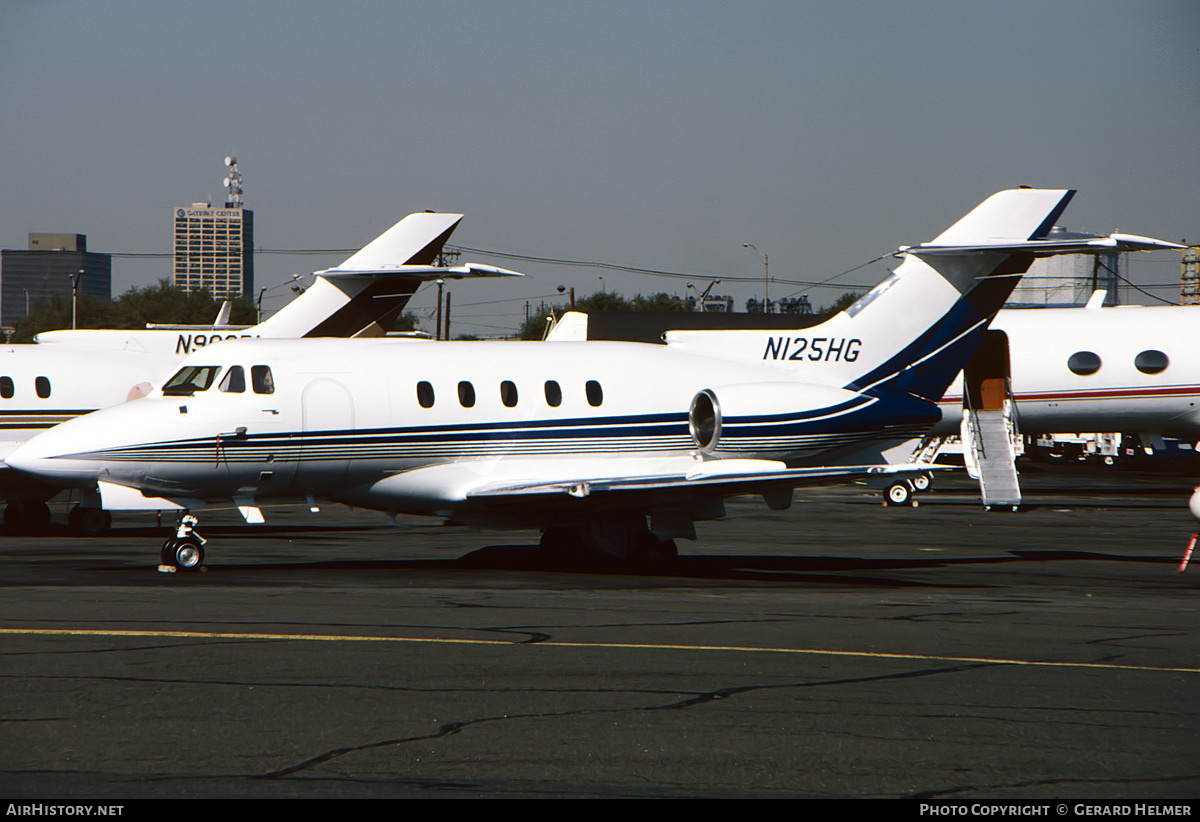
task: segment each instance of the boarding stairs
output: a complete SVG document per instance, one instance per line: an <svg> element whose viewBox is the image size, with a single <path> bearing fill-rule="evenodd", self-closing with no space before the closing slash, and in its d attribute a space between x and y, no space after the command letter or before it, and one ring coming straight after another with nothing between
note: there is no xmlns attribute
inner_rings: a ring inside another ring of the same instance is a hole
<svg viewBox="0 0 1200 822"><path fill-rule="evenodd" d="M986 509L1007 508L1017 510L1021 503L1021 492L1015 464L1016 449L1015 444L1016 433L1012 411L1014 404L1007 396L1001 404L1001 409L965 409L961 429L964 457L968 473L979 482L983 504Z"/></svg>

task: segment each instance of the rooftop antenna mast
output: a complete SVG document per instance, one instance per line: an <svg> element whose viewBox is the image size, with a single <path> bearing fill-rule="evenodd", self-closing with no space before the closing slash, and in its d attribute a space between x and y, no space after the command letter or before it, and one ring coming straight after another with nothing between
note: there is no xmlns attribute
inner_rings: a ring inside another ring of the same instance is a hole
<svg viewBox="0 0 1200 822"><path fill-rule="evenodd" d="M241 177L236 157L228 155L225 159L225 164L229 169L229 175L225 177L223 183L227 191L225 208L242 208L242 192Z"/></svg>

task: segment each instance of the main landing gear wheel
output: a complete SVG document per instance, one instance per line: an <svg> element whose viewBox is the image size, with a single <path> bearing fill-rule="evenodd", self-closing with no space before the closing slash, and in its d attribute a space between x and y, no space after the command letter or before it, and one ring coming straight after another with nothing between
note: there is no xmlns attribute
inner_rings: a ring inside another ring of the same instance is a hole
<svg viewBox="0 0 1200 822"><path fill-rule="evenodd" d="M915 476L912 480L912 486L914 491L919 492L925 492L931 487L932 479L930 475L925 473Z"/></svg>
<svg viewBox="0 0 1200 822"><path fill-rule="evenodd" d="M78 505L72 508L68 516L68 524L71 530L77 533L92 536L102 535L110 529L112 521L111 514L106 510L95 508L85 508Z"/></svg>
<svg viewBox="0 0 1200 822"><path fill-rule="evenodd" d="M907 505L916 506L916 502L913 498L913 488L908 481L901 481L893 484L888 488L884 496L884 504L887 506L903 506Z"/></svg>
<svg viewBox="0 0 1200 822"><path fill-rule="evenodd" d="M668 566L679 554L674 539L659 537L647 529L644 516L614 517L603 520L595 520L581 526L555 526L544 529L539 545L539 552L546 561L555 565L588 570L617 570L656 569Z"/></svg>
<svg viewBox="0 0 1200 822"><path fill-rule="evenodd" d="M49 527L51 520L51 515L49 507L45 502L34 500L13 500L5 506L3 518L5 527L10 531L20 533L39 533L44 531Z"/></svg>

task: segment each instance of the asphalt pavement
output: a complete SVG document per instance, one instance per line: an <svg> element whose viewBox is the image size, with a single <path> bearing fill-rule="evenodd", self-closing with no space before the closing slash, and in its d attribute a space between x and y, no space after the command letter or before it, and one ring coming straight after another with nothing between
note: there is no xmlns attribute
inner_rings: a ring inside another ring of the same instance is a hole
<svg viewBox="0 0 1200 822"><path fill-rule="evenodd" d="M537 533L484 531L414 519L397 528L376 514L334 506L314 515L301 506L268 510L268 525L247 527L228 511L200 515L209 558L203 572L164 574L155 569L165 531L151 514L119 516L105 538L75 537L61 527L44 536L0 536L0 795L4 799L456 797L855 797L957 799L1194 799L1200 796L1200 644L1197 640L1200 559L1183 574L1176 569L1196 524L1187 513L1188 477L1028 467L1022 477L1028 505L1019 513L985 513L965 479L942 477L916 508L886 508L866 489L800 490L789 511L773 511L753 498L731 503L726 520L698 524L700 540L680 543L680 560L654 572L549 567L534 549Z"/></svg>

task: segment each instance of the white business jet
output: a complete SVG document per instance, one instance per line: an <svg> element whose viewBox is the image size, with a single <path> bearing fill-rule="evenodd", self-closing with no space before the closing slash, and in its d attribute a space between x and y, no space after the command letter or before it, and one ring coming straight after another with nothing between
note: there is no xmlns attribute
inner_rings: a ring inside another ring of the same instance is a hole
<svg viewBox="0 0 1200 822"><path fill-rule="evenodd" d="M1147 306L1100 307L1103 291L1084 308L1005 309L991 326L1007 335L1011 368L1011 389L1020 433L1030 435L1076 432L1134 432L1151 441L1167 436L1193 440L1200 438L1200 362L1194 354L1200 347L1200 306ZM941 404L944 416L937 433L958 433L962 410L961 378L951 385Z"/></svg>
<svg viewBox="0 0 1200 822"><path fill-rule="evenodd" d="M462 219L462 214L425 212L409 215L337 267L316 273L315 280L301 295L261 324L241 329L68 330L40 333L35 344L0 346L0 461L32 435L74 417L143 396L173 372L188 351L237 338L354 337L380 335L422 283L429 280L516 274L503 269L473 264L450 267L433 266L446 240ZM45 502L62 488L53 482L37 482L4 468L0 462L0 498L6 499L5 522L10 527L35 529L48 523L50 514ZM74 508L70 523L88 531L104 531L110 519L100 509Z"/></svg>
<svg viewBox="0 0 1200 822"><path fill-rule="evenodd" d="M232 500L249 522L263 521L259 504L278 499L329 500L391 513L424 514L469 523L542 529L542 548L630 559L674 555L676 537L695 538L694 521L720 517L725 496L759 493L772 508L788 508L793 487L913 472L906 445L940 419L938 402L1035 256L1065 252L1062 244L1043 240L1075 192L1022 188L993 195L927 245L902 248L903 264L853 306L818 326L795 331L680 331L667 334L667 346L611 342L458 342L407 346L379 340L232 341L193 355L148 398L76 419L36 437L10 455L10 464L41 479L81 489L85 503L107 509L180 509L180 528L162 547L162 568L190 569L202 564L204 551L189 511Z"/></svg>

